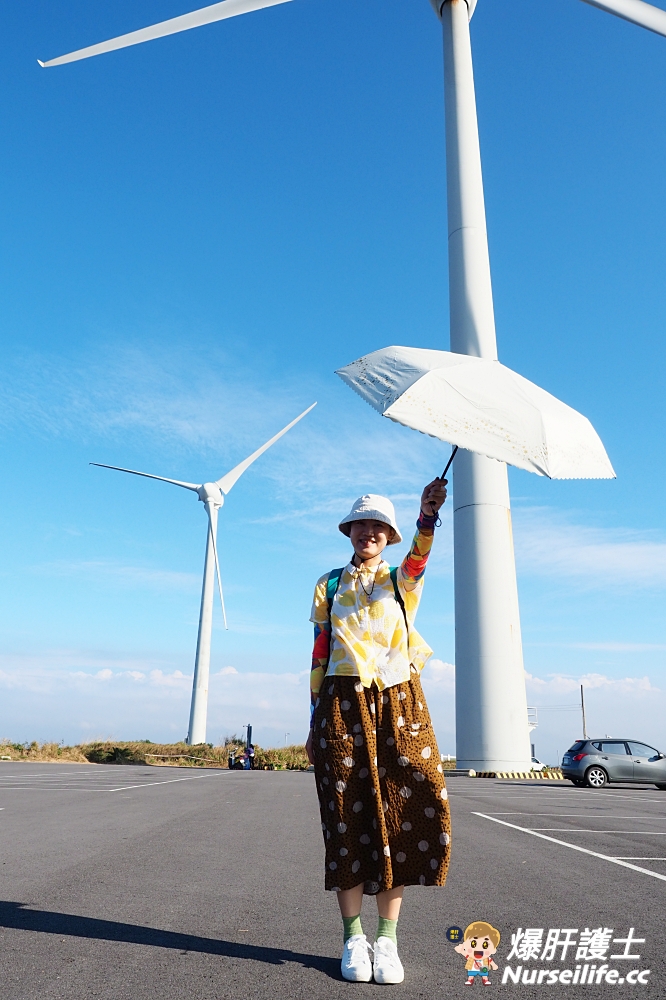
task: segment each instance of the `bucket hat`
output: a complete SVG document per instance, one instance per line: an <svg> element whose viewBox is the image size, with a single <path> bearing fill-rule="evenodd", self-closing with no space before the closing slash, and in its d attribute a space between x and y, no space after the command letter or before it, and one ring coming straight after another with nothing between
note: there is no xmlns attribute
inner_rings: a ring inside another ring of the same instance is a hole
<svg viewBox="0 0 666 1000"><path fill-rule="evenodd" d="M365 519L382 521L394 530L394 537L388 541L387 545L402 543L402 537L396 522L394 506L388 498L379 495L367 494L357 499L353 505L351 511L339 524L339 530L348 537L350 536L351 522Z"/></svg>

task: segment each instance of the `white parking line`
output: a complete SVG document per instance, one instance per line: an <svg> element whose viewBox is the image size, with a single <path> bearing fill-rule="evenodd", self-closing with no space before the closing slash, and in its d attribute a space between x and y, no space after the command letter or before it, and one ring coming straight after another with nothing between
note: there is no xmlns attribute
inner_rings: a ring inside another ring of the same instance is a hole
<svg viewBox="0 0 666 1000"><path fill-rule="evenodd" d="M74 772L17 772L7 775L0 775L0 782L18 779L27 781L37 778L47 780L53 780L65 778L74 782L102 780L106 779L111 780L117 780L119 768L115 768L113 772L101 769L82 774ZM145 773L148 778L148 771L138 773ZM133 768L133 773L136 773Z"/></svg>
<svg viewBox="0 0 666 1000"><path fill-rule="evenodd" d="M529 828L534 831L565 832L577 833L617 834L626 835L651 836L666 836L666 832L641 831L635 830L630 831L614 830L599 830L571 828Z"/></svg>
<svg viewBox="0 0 666 1000"><path fill-rule="evenodd" d="M562 841L558 839L547 836L543 833L528 828L524 828L489 815L478 812L473 812L473 814L486 819L517 830L547 841L587 854L636 871L666 882L666 875L661 874L635 865L623 860L584 848L578 845Z"/></svg>
<svg viewBox="0 0 666 1000"><path fill-rule="evenodd" d="M562 792L550 785L525 788L521 793L508 793L502 788L502 799L505 800L512 797L518 797L524 800L526 796L533 799L537 792L543 792L548 793L548 802L557 802L556 795L566 796L566 802L571 805L572 795L579 795L587 793L590 798L593 794L600 802L613 802L619 799L631 800L633 803L642 802L656 803L662 805L666 804L666 794L656 800L642 796L634 795L624 795L617 791L611 790L571 788L566 792ZM494 790L502 787L499 784L492 786ZM648 789L638 789L638 791L648 791ZM480 789L479 794L484 790ZM477 795L476 790L473 794Z"/></svg>
<svg viewBox="0 0 666 1000"><path fill-rule="evenodd" d="M666 804L666 796L656 799L649 799L642 796L638 798L634 795L624 795L618 792L608 790L608 792L601 792L600 798L606 801L613 801L620 799L628 800L634 802L645 802L656 803L662 805ZM600 790L589 790L597 795Z"/></svg>
<svg viewBox="0 0 666 1000"><path fill-rule="evenodd" d="M111 767L107 766L93 765L90 769L79 771L67 771L59 772L51 770L44 772L34 772L28 766L9 773L0 773L0 782L19 778L26 781L35 778L67 778L75 781L86 780L117 780L118 770L128 769L121 766ZM146 766L143 772L139 771L147 776L155 771L155 766ZM132 767L132 771L136 774L136 768ZM174 768L162 768L167 771Z"/></svg>
<svg viewBox="0 0 666 1000"><path fill-rule="evenodd" d="M612 818L620 820L650 820L661 817L650 815L639 816L634 814L630 816L615 816L611 813L598 814L584 813L562 813L554 814L550 813L528 812L493 812L488 815L503 816L509 815L522 816L532 816L536 817L541 816L545 817L560 818L578 817L587 819L596 818L603 819Z"/></svg>
<svg viewBox="0 0 666 1000"><path fill-rule="evenodd" d="M75 772L51 772L29 772L29 777L40 777L75 776ZM19 776L22 773L18 771L16 772L12 772L8 774L0 774L0 780L10 780Z"/></svg>
<svg viewBox="0 0 666 1000"><path fill-rule="evenodd" d="M101 790L111 792L138 788L142 788L156 785L193 780L211 777L219 777L221 772L216 772L212 774L203 774L190 776L177 779L169 779L165 781L161 781L137 784L138 785L122 786L117 788L107 789L99 789Z"/></svg>
<svg viewBox="0 0 666 1000"><path fill-rule="evenodd" d="M23 776L19 774L10 776L5 776L0 782L0 788L4 787L14 782L29 784L39 783L46 786L65 781L73 785L78 785L106 781L112 783L118 780L118 775L108 775L100 774L87 776L69 775L65 773L57 775L37 775Z"/></svg>
<svg viewBox="0 0 666 1000"><path fill-rule="evenodd" d="M154 782L144 782L132 785L125 785L112 788L101 787L95 788L83 788L65 784L53 785L26 784L22 785L2 785L2 791L27 790L54 791L69 790L84 791L92 793L99 792L107 793L179 782L221 776L225 771L194 775L180 778Z"/></svg>

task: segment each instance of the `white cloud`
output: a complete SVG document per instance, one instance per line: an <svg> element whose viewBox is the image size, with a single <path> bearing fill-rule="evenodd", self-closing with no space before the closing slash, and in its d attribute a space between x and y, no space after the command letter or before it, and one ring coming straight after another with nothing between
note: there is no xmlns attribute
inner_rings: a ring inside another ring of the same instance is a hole
<svg viewBox="0 0 666 1000"><path fill-rule="evenodd" d="M562 514L553 511L516 508L514 512L516 553L519 572L526 575L565 579L587 588L611 588L666 587L666 543L654 532L620 528L599 528L570 523Z"/></svg>
<svg viewBox="0 0 666 1000"><path fill-rule="evenodd" d="M271 520L313 513L313 506L334 516L362 491L394 491L412 510L419 495L413 493L414 481L434 477L449 447L381 419L340 384L328 379L303 386L299 372L280 372L279 378L251 369L239 358L201 356L192 347L163 351L156 345L146 349L114 341L113 350L102 348L77 356L26 355L8 363L7 391L0 405L0 424L11 430L18 423L45 437L69 437L103 446L107 456L111 442L119 465L131 431L152 448L164 449L168 464L145 471L188 479L184 467L192 469L192 455L199 456L202 470L188 475L221 475L317 398L330 401L328 415L337 413L341 397L347 400L347 420L321 419L316 409L260 461L253 473L272 480L276 494L287 509L268 516ZM363 430L365 426L371 429L371 463Z"/></svg>
<svg viewBox="0 0 666 1000"><path fill-rule="evenodd" d="M662 644L634 643L610 642L589 642L587 643L573 643L567 644L568 648L582 649L624 653L629 652L653 652L666 651L666 645Z"/></svg>
<svg viewBox="0 0 666 1000"><path fill-rule="evenodd" d="M562 694L579 693L581 684L587 689L603 689L617 695L634 694L640 692L657 692L662 693L659 688L655 687L647 676L639 677L612 678L598 673L589 673L576 677L564 674L549 674L545 680L526 673L526 680L532 693L537 694L541 693L550 696L554 696Z"/></svg>
<svg viewBox="0 0 666 1000"><path fill-rule="evenodd" d="M455 667L451 664L436 658L431 658L427 663L422 672L421 681L428 705L436 735L440 752L446 754L455 754Z"/></svg>
<svg viewBox="0 0 666 1000"><path fill-rule="evenodd" d="M0 734L16 740L53 739L73 742L97 738L130 739L143 738L170 742L185 737L193 676L171 664L145 660L87 656L56 651L36 657L0 657L0 688L5 709L5 731ZM541 758L553 764L581 733L580 684L584 684L589 734L639 739L663 749L663 718L666 711L666 692L647 675L614 678L596 671L576 675L560 672L541 677L526 673L528 704L538 708L539 725L531 737ZM276 673L244 671L230 665L210 674L208 739L216 743L228 734L240 734L245 723L253 724L255 741L267 747L281 744L305 740L309 716L309 671ZM455 753L455 667L441 660L431 659L421 675L441 753Z"/></svg>
<svg viewBox="0 0 666 1000"><path fill-rule="evenodd" d="M194 574L168 570L119 564L110 560L84 560L70 561L63 560L34 566L32 571L44 575L66 577L79 577L108 584L111 579L126 588L151 588L163 590L190 591L200 588L202 579Z"/></svg>
<svg viewBox="0 0 666 1000"><path fill-rule="evenodd" d="M526 674L528 703L537 707L539 723L531 738L537 747L537 756L553 764L565 749L582 735L582 717L580 703L580 684L584 686L588 735L634 738L664 749L663 718L666 707L666 692L655 686L648 676L614 678L600 673L590 672L577 676L561 673L550 674L543 678Z"/></svg>
<svg viewBox="0 0 666 1000"><path fill-rule="evenodd" d="M11 732L0 733L15 739L63 739L70 743L99 736L120 739L146 738L168 741L183 738L187 725L193 675L161 663L93 658L55 650L40 657L0 656L0 682L7 720L11 720ZM309 671L274 673L240 670L230 664L211 674L209 689L208 740L217 742L227 734L240 733L247 722L253 724L255 740L265 746L283 745L286 732L290 742L305 741L309 720ZM421 677L443 752L453 752L453 666L434 659L426 667Z"/></svg>
<svg viewBox="0 0 666 1000"><path fill-rule="evenodd" d="M422 684L432 689L438 688L448 691L453 691L455 684L455 665L436 658L431 658L428 663L422 674Z"/></svg>
<svg viewBox="0 0 666 1000"><path fill-rule="evenodd" d="M170 673L166 673L160 669L154 669L150 671L149 678L152 685L160 687L167 687L185 691L190 690L192 683L192 675L183 674L180 670L176 670Z"/></svg>

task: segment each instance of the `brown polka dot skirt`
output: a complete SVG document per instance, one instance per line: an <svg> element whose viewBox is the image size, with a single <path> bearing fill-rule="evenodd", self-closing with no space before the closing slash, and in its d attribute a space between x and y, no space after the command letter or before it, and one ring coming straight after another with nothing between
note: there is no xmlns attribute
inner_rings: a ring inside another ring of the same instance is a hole
<svg viewBox="0 0 666 1000"><path fill-rule="evenodd" d="M402 885L444 885L449 862L451 827L448 800L440 757L418 673L413 670L410 681L381 691L375 686L364 688L357 677L325 677L315 710L313 736L316 779L326 851L325 888L332 891L346 890L364 882L364 893L373 894Z"/></svg>

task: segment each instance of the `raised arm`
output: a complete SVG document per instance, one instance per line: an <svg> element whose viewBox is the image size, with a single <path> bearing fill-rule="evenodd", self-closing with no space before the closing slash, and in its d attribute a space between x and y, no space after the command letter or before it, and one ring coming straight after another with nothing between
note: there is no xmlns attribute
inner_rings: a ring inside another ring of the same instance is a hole
<svg viewBox="0 0 666 1000"><path fill-rule="evenodd" d="M447 493L446 488L447 480L436 479L425 487L421 499L421 507L417 524L417 530L408 553L400 567L403 585L407 592L414 590L418 585L424 575L434 536L434 530L438 517L439 510L445 501Z"/></svg>

